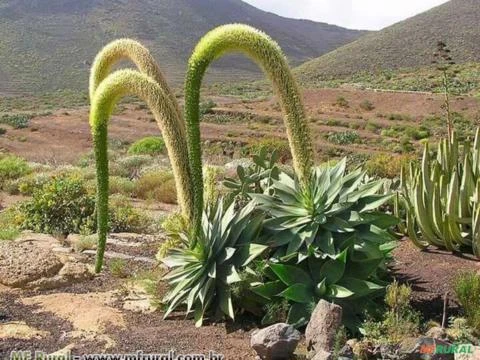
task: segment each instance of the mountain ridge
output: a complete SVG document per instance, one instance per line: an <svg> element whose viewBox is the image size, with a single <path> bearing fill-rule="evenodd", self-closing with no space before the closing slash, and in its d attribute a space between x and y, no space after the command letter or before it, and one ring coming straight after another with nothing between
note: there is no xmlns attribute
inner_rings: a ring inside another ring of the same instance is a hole
<svg viewBox="0 0 480 360"><path fill-rule="evenodd" d="M290 19L260 10L240 0L138 0L134 2L122 0L0 0L0 57L5 60L0 63L0 92L8 93L48 91L60 89L82 89L87 87L88 67L97 52L109 41L122 37L136 38L151 50L168 79L178 84L182 83L186 62L198 39L209 30L221 24L235 22L250 24L266 32L279 42L292 64L296 65L356 39L368 32L346 29L333 25L305 20ZM211 79L220 80L228 77L243 78L259 74L257 69L251 62L229 55L226 60L220 60L211 72Z"/></svg>

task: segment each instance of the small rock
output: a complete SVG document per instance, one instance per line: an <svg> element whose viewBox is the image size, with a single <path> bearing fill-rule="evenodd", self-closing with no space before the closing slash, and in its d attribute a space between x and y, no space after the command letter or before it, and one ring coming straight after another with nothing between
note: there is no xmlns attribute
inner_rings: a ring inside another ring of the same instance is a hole
<svg viewBox="0 0 480 360"><path fill-rule="evenodd" d="M320 299L313 313L307 326L305 334L308 350L312 350L316 353L323 349L326 352L332 352L334 347L335 339L337 333L340 327L342 318L342 308L339 306Z"/></svg>
<svg viewBox="0 0 480 360"><path fill-rule="evenodd" d="M446 330L441 327L436 326L429 329L426 334L426 337L437 339L446 339L447 337Z"/></svg>
<svg viewBox="0 0 480 360"><path fill-rule="evenodd" d="M334 357L332 353L323 350L319 350L311 360L334 360Z"/></svg>
<svg viewBox="0 0 480 360"><path fill-rule="evenodd" d="M257 353L261 359L270 360L290 359L293 354L301 336L300 332L296 330L293 326L283 323L279 323L263 329L255 331L252 335L251 340L251 346Z"/></svg>

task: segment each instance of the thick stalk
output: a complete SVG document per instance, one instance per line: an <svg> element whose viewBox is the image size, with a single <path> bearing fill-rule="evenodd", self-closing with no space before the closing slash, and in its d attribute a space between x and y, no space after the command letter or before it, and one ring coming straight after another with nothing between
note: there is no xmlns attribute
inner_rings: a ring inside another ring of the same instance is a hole
<svg viewBox="0 0 480 360"><path fill-rule="evenodd" d="M95 149L97 172L97 210L99 243L97 251L96 272L100 272L103 262L103 257L108 229L108 166L107 145L108 121L118 100L124 95L134 95L144 100L149 106L159 126L162 130L175 179L179 203L183 212L188 219L192 219L193 199L193 190L190 173L186 140L178 126L179 119L176 107L167 91L161 87L157 81L146 75L134 70L121 70L113 73L105 78L100 84L95 92L91 105L90 120Z"/></svg>
<svg viewBox="0 0 480 360"><path fill-rule="evenodd" d="M293 159L293 165L298 176L302 182L308 179L313 162L313 147L306 119L304 106L300 92L289 68L287 61L280 48L272 39L262 32L245 25L232 24L219 27L210 32L200 40L189 60L185 88L185 118L187 125L188 146L191 172L193 179L195 199L194 222L194 228L199 228L203 209L203 189L199 105L202 80L209 65L224 54L232 52L241 52L255 61L263 70L273 83L274 90L280 101L284 115L286 128Z"/></svg>

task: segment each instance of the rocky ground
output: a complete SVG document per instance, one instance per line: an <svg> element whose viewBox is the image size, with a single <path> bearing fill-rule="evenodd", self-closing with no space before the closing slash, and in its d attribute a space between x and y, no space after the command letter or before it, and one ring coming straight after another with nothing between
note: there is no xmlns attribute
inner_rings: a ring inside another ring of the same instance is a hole
<svg viewBox="0 0 480 360"><path fill-rule="evenodd" d="M167 320L163 319L162 309L158 300L164 290L161 286L155 287L152 277L165 271L156 262L155 253L163 239L163 235L153 236L130 234L113 234L109 237L105 271L99 275L93 275L92 267L95 250L86 248L81 237L72 235L61 241L49 235L25 233L18 239L11 242L5 241L0 243L0 359L6 359L13 350L40 350L49 354L69 350L76 354L82 354L99 352L124 353L142 350L146 352L165 353L172 350L182 353L207 353L211 350L225 355L227 359L255 359L255 354L249 343L251 334L257 326L253 320L244 317L235 323L210 324L200 329L195 328L193 321L177 314ZM412 284L417 307L435 315L442 314L437 308L444 293L448 291L453 267L458 270L480 268L479 263L470 258L456 257L440 251L421 252L413 248L409 241L403 241L395 253L392 269L394 276ZM296 352L305 352L306 347L303 339ZM426 264L420 269L412 264L418 263ZM455 312L455 304L452 298L451 311ZM118 263L124 264L120 270Z"/></svg>

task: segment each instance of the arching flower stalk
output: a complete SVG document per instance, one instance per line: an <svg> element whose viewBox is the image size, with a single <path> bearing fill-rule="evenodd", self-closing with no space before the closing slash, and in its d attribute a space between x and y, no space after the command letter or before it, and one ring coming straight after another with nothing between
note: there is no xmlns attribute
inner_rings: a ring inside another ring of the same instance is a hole
<svg viewBox="0 0 480 360"><path fill-rule="evenodd" d="M183 212L188 219L192 219L193 199L193 187L191 181L186 140L183 127L178 125L182 122L177 103L172 98L171 91L152 77L134 70L120 70L106 76L104 71L98 71L99 79L104 78L97 84L95 80L93 87L99 86L91 92L92 97L91 102L90 123L94 142L97 174L97 198L98 244L95 271L101 272L108 229L108 198L109 194L108 183L109 174L107 150L108 122L116 104L120 98L126 95L135 95L145 101L149 106L159 126L163 130L163 135L175 178L179 203Z"/></svg>
<svg viewBox="0 0 480 360"><path fill-rule="evenodd" d="M203 186L200 129L200 91L203 77L208 67L213 61L230 52L241 52L255 61L263 70L272 82L275 92L279 99L285 118L285 124L293 159L293 166L301 182L308 179L313 162L313 147L305 115L305 111L299 90L290 70L286 59L277 43L264 33L249 26L237 24L232 24L219 27L211 31L202 38L196 47L189 61L185 86L185 118L187 125L187 138L191 172L194 188L194 229L199 229L203 207Z"/></svg>

